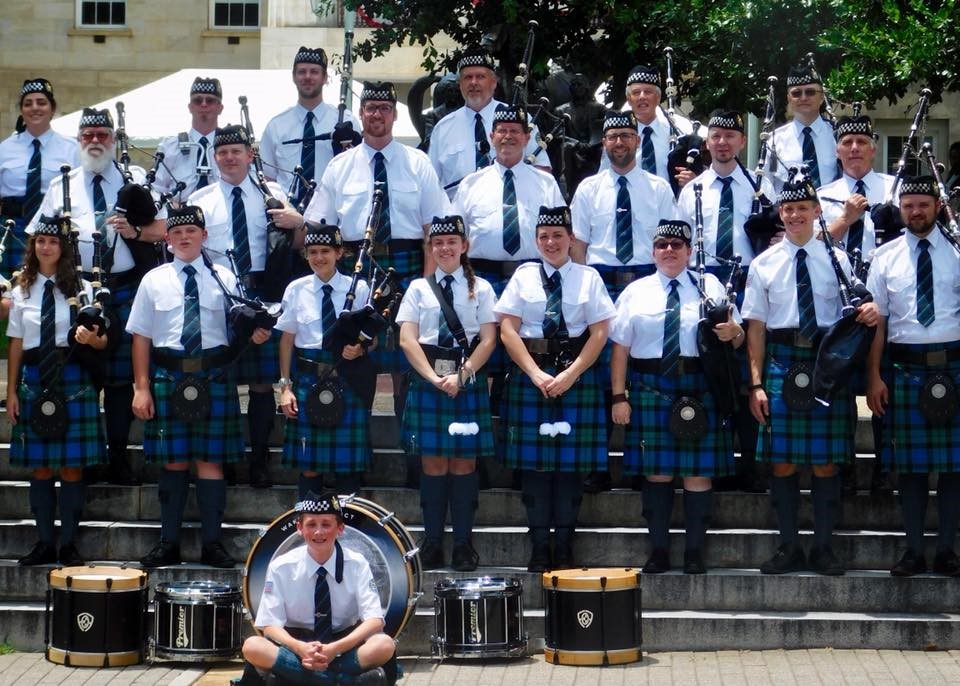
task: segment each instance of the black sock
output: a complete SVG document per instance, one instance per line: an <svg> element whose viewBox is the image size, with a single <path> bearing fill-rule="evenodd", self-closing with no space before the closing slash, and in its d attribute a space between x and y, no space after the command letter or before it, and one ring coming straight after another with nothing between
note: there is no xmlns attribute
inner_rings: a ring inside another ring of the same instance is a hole
<svg viewBox="0 0 960 686"><path fill-rule="evenodd" d="M650 543L652 550L669 550L669 528L673 504L673 486L672 481L664 482L653 482L645 479L643 486L642 499L643 515L647 521L648 526Z"/></svg>
<svg viewBox="0 0 960 686"><path fill-rule="evenodd" d="M173 543L179 543L184 509L186 502L190 474L189 470L172 470L162 469L158 479L158 493L161 509L161 538L165 541Z"/></svg>
<svg viewBox="0 0 960 686"><path fill-rule="evenodd" d="M85 502L86 484L83 480L73 481L61 480L59 499L61 524L60 533L60 546L74 543L79 522Z"/></svg>
<svg viewBox="0 0 960 686"><path fill-rule="evenodd" d="M811 485L814 515L814 545L820 548L829 547L839 513L841 480L839 474L828 477L813 476Z"/></svg>
<svg viewBox="0 0 960 686"><path fill-rule="evenodd" d="M791 546L797 544L798 534L799 474L795 473L789 476L783 477L775 476L771 478L770 487L773 504L777 517L780 534L781 544Z"/></svg>
<svg viewBox="0 0 960 686"><path fill-rule="evenodd" d="M475 514L478 503L478 475L475 471L468 474L449 475L449 504L454 544L469 543L471 536Z"/></svg>
<svg viewBox="0 0 960 686"><path fill-rule="evenodd" d="M30 508L35 518L40 542L52 545L54 541L54 524L56 507L55 478L43 479L35 479L30 480L29 499Z"/></svg>
<svg viewBox="0 0 960 686"><path fill-rule="evenodd" d="M423 519L425 540L437 544L442 543L444 524L446 517L449 495L448 475L432 475L422 474L420 481L421 505Z"/></svg>
<svg viewBox="0 0 960 686"><path fill-rule="evenodd" d="M534 546L549 545L551 518L551 506L552 474L548 472L542 472L534 470L522 470L521 474L522 482L522 499L526 508L531 538Z"/></svg>
<svg viewBox="0 0 960 686"><path fill-rule="evenodd" d="M699 491L691 491L684 489L683 494L684 514L686 537L685 550L703 551L705 536L712 508L713 496L713 490Z"/></svg>
<svg viewBox="0 0 960 686"><path fill-rule="evenodd" d="M221 536L221 525L226 502L226 484L223 478L211 479L198 478L196 482L196 490L197 502L201 520L201 537L203 545L218 541Z"/></svg>
<svg viewBox="0 0 960 686"><path fill-rule="evenodd" d="M898 478L898 487L908 551L920 555L924 555L924 522L927 510L929 477L928 473L899 473Z"/></svg>
<svg viewBox="0 0 960 686"><path fill-rule="evenodd" d="M939 474L937 491L938 501L938 535L937 552L953 551L957 528L960 517L960 473L952 472L944 472Z"/></svg>

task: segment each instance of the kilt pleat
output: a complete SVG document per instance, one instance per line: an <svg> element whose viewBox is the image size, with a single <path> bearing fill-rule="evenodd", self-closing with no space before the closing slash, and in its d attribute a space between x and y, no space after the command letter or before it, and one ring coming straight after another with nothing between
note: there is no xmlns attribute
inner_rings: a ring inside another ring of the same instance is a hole
<svg viewBox="0 0 960 686"><path fill-rule="evenodd" d="M248 343L236 363L236 370L235 375L237 384L274 384L279 377L279 342L281 335L275 328L271 333L271 338L259 345ZM264 297L262 290L258 289L250 289L247 294L251 299Z"/></svg>
<svg viewBox="0 0 960 686"><path fill-rule="evenodd" d="M884 438L881 458L888 469L906 473L949 472L960 471L960 418L956 418L949 424L942 426L933 426L928 423L919 409L919 397L929 375L933 373L947 375L960 389L960 361L953 361L943 367L929 368L911 364L893 363L888 384L890 403L884 417ZM960 343L910 345L911 349L918 352L940 351L960 347Z"/></svg>
<svg viewBox="0 0 960 686"><path fill-rule="evenodd" d="M299 411L297 419L286 418L282 465L306 471L331 472L340 473L366 471L369 467L371 458L370 426L370 413L348 383L343 382L343 394L345 406L344 416L338 427L326 428L314 426L306 418L306 403L311 387L319 380L316 371L306 370L307 365L294 365L297 369L294 389ZM297 349L294 355L330 364L335 362L334 356L327 351Z"/></svg>
<svg viewBox="0 0 960 686"><path fill-rule="evenodd" d="M624 451L624 472L628 474L719 477L734 472L734 464L731 428L727 420L718 415L713 397L708 391L706 377L701 373L686 373L676 377L668 377L657 374L630 372L631 421L625 428ZM667 429L672 403L681 396L690 396L699 399L705 407L709 424L709 432L699 441L682 441L675 438Z"/></svg>
<svg viewBox="0 0 960 686"><path fill-rule="evenodd" d="M504 461L507 467L534 470L549 470L565 472L586 472L607 470L608 455L606 411L602 389L603 375L599 365L595 364L559 399L546 399L527 376L516 365L512 365L507 381L505 417L507 424L507 430ZM559 434L554 437L539 434L541 423L568 422L572 431L567 435ZM549 365L543 370L554 375L557 371Z"/></svg>
<svg viewBox="0 0 960 686"><path fill-rule="evenodd" d="M764 374L764 386L768 398L770 415L760 429L757 446L757 460L798 464L845 464L853 457L856 420L855 397L846 389L840 389L830 407L815 403L810 412L793 412L787 406L783 397L784 382L790 368L796 363L805 362L813 366L816 356L816 348L799 348L788 345L768 342Z"/></svg>
<svg viewBox="0 0 960 686"><path fill-rule="evenodd" d="M236 382L233 367L219 368L194 375L208 381L211 398L211 409L208 419L189 423L174 418L169 398L176 386L187 374L161 367L154 364L152 389L155 409L155 418L144 423L144 451L148 462L171 463L197 460L219 463L231 463L241 459L244 451L244 442L239 401L236 389ZM205 356L222 352L224 348L204 350ZM174 350L166 354L175 354Z"/></svg>
<svg viewBox="0 0 960 686"><path fill-rule="evenodd" d="M62 438L51 440L43 439L34 432L30 419L34 403L41 393L39 366L26 364L22 368L22 380L18 390L20 405L20 420L12 428L10 454L10 465L35 468L46 467L80 467L104 461L105 444L99 410L99 396L86 371L77 363L67 363L62 369L61 389L67 401L68 420L66 432Z"/></svg>
<svg viewBox="0 0 960 686"><path fill-rule="evenodd" d="M460 390L456 398L451 399L414 372L410 383L402 426L403 447L408 455L469 459L476 459L494 455L493 429L487 392L487 375L481 372L477 374L475 383ZM448 429L451 422L477 422L479 433L472 435L451 435Z"/></svg>

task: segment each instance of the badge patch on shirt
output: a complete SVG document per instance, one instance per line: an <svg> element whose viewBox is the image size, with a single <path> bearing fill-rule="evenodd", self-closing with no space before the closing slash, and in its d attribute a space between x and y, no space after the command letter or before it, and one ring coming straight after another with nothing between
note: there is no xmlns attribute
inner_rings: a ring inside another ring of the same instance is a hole
<svg viewBox="0 0 960 686"><path fill-rule="evenodd" d="M263 588L263 593L266 594L272 594L273 588L273 582L271 581L266 581Z"/></svg>
<svg viewBox="0 0 960 686"><path fill-rule="evenodd" d="M376 593L379 593L379 590L377 586L376 582L372 577L369 583L369 585L371 590Z"/></svg>

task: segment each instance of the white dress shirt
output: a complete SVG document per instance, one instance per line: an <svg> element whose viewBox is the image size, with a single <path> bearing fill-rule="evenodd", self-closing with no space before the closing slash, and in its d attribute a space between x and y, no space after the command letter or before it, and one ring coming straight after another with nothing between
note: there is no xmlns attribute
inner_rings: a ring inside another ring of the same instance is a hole
<svg viewBox="0 0 960 686"><path fill-rule="evenodd" d="M0 143L0 197L21 197L25 195L29 163L34 153L33 141L35 137L27 131L12 134ZM37 138L41 144L41 191L47 189L52 179L60 175L60 168L64 163L74 168L80 167L78 142L64 136L49 128Z"/></svg>
<svg viewBox="0 0 960 686"><path fill-rule="evenodd" d="M496 299L492 286L482 278L476 276L474 298L469 297L467 280L461 266L452 273L454 280L451 286L453 297L453 308L463 327L466 339L469 343L478 333L482 324L495 323L496 319L493 310ZM425 345L438 345L440 319L443 315L440 303L430 285L424 277L411 282L403 298L396 317L397 323L412 322L418 325L419 335L418 342ZM441 289L443 288L443 279L448 274L438 267L434 274ZM459 346L458 342L454 339L455 346Z"/></svg>
<svg viewBox="0 0 960 686"><path fill-rule="evenodd" d="M202 165L209 169L207 176L208 185L215 184L220 176L214 157L215 130L204 135L192 128L186 133L186 141L181 141L179 135L166 137L159 143L158 152L164 153L164 159L157 172L153 186L155 190L164 193L172 191L178 181L184 182L187 187L176 196L178 201L184 201L196 190L199 179L198 168ZM206 139L206 145L200 142L201 137Z"/></svg>
<svg viewBox="0 0 960 686"><path fill-rule="evenodd" d="M823 216L828 226L843 213L844 203L854 193L857 180L845 174L840 178L817 189ZM885 201L893 185L894 177L890 175L877 173L871 170L862 179L870 207ZM874 225L868 208L862 216L864 223L863 240L861 248L863 259L869 260L876 247ZM845 248L849 235L849 228L838 245Z"/></svg>
<svg viewBox="0 0 960 686"><path fill-rule="evenodd" d="M651 139L653 143L656 162L656 175L669 183L669 179L675 172L668 170L667 159L669 151L671 132L669 122L661 107L657 107L655 119L648 125L638 121L637 131L639 136L637 152L637 164L641 166L641 146L644 127L649 126L653 129ZM693 129L692 121L675 113L674 120L680 136L691 133ZM600 171L610 168L609 158L605 150L601 154ZM702 127L697 134L706 138L706 128ZM629 106L625 106L624 111L630 110Z"/></svg>
<svg viewBox="0 0 960 686"><path fill-rule="evenodd" d="M787 180L790 167L801 167L804 160L802 146L804 124L795 119L774 130L771 146L775 154L772 169L780 185ZM818 117L810 126L818 163L821 184L831 183L837 175L836 143L832 125L822 117Z"/></svg>
<svg viewBox="0 0 960 686"><path fill-rule="evenodd" d="M274 327L280 331L295 334L294 344L296 348L311 349L323 349L322 301L324 284L334 286L331 295L335 312L338 316L344 309L345 298L353 279L336 271L329 282L323 282L317 275L313 274L296 279L288 285L283 295L282 304L283 312ZM359 279L355 295L353 310L359 309L367 300L369 288L365 281Z"/></svg>
<svg viewBox="0 0 960 686"><path fill-rule="evenodd" d="M23 340L23 350L38 348L40 344L42 300L46 282L56 280L38 274L36 280L29 290L29 294L25 293L22 287L18 285L12 289L10 297L12 301L7 327L7 336L11 338L19 338ZM56 286L53 291L55 306L55 339L57 347L66 347L68 343L67 337L71 326L69 305L63 293ZM83 287L88 302L92 302L92 291L89 282L83 280Z"/></svg>

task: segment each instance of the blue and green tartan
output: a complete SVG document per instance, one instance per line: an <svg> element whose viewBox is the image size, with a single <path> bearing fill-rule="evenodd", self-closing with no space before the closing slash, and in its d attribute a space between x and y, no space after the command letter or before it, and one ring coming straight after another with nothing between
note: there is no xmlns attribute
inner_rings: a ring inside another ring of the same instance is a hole
<svg viewBox="0 0 960 686"><path fill-rule="evenodd" d="M298 419L286 418L282 465L306 471L344 473L365 471L369 468L372 452L369 429L370 423L370 412L345 380L342 385L345 408L344 418L337 427L325 428L312 425L306 418L307 397L311 387L319 380L315 370L307 369L308 365L295 362L295 380L294 391L298 406ZM329 364L337 362L334 355L328 351L295 349L295 356Z"/></svg>
<svg viewBox="0 0 960 686"><path fill-rule="evenodd" d="M686 373L672 377L633 371L630 376L631 421L625 428L623 465L625 474L721 477L734 472L732 428L727 420L718 415L713 397L709 392L706 377L702 372ZM681 396L695 397L705 406L710 429L700 441L680 441L669 432L668 425L671 407L674 401Z"/></svg>
<svg viewBox="0 0 960 686"><path fill-rule="evenodd" d="M764 376L764 387L768 398L770 415L765 425L761 425L757 445L757 460L797 464L846 464L854 454L854 436L857 416L854 396L846 389L840 389L829 408L816 402L810 412L794 412L788 409L781 392L788 371L795 363L806 362L813 367L817 348L801 348L767 341Z"/></svg>
<svg viewBox="0 0 960 686"><path fill-rule="evenodd" d="M920 393L930 374L937 373L949 376L960 389L960 361L951 361L946 366L933 368L896 362L892 364L892 371L887 380L890 396L890 403L884 416L883 442L881 458L886 468L905 473L950 472L960 471L960 418L955 418L950 424L943 426L930 426L919 409ZM910 345L911 349L918 352L940 351L960 348L960 342Z"/></svg>
<svg viewBox="0 0 960 686"><path fill-rule="evenodd" d="M590 264L600 275L611 298L615 302L622 292L630 283L615 283L615 274L620 271L639 272L634 281L641 278L654 274L657 270L655 264L641 265L615 266L600 264Z"/></svg>
<svg viewBox="0 0 960 686"><path fill-rule="evenodd" d="M117 325L121 327L122 332L119 344L107 360L105 382L105 386L113 386L130 385L133 381L132 358L132 335L125 330L139 282L134 282L112 291L109 308L117 313Z"/></svg>
<svg viewBox="0 0 960 686"><path fill-rule="evenodd" d="M506 467L534 470L551 470L565 472L606 471L608 457L606 412L602 388L606 371L595 364L559 399L547 399L520 368L512 364L507 381L505 419L507 423L507 433L504 462ZM567 421L572 429L570 435L542 436L539 432L541 423ZM548 366L543 370L551 375L557 373L554 367Z"/></svg>
<svg viewBox="0 0 960 686"><path fill-rule="evenodd" d="M377 348L371 351L372 358L377 362L380 371L384 373L402 373L410 371L410 366L399 345L399 328L395 326L387 328L378 338ZM424 258L422 249L401 251L394 254L376 256L375 258L380 267L386 270L393 266L399 278L401 287L405 291L413 279L422 278L424 266Z"/></svg>
<svg viewBox="0 0 960 686"><path fill-rule="evenodd" d="M482 372L477 374L475 383L460 390L456 398L451 398L414 372L409 386L405 411L402 424L402 444L407 455L464 459L475 459L494 456L493 430L487 390L487 375ZM474 435L451 435L447 429L452 422L476 422L480 431Z"/></svg>
<svg viewBox="0 0 960 686"><path fill-rule="evenodd" d="M271 338L262 344L258 345L248 342L245 349L235 364L236 368L235 375L237 384L274 384L279 377L279 341L281 337L281 333L275 329L271 331ZM260 290L251 290L246 294L252 299L264 296Z"/></svg>
<svg viewBox="0 0 960 686"><path fill-rule="evenodd" d="M152 420L144 422L144 452L148 462L173 463L196 460L219 463L237 462L243 457L244 441L239 401L233 367L218 368L192 375L208 380L211 402L211 410L208 419L190 423L173 418L169 397L181 379L189 374L163 368L154 363L152 387L155 415ZM203 350L204 357L222 353L225 347ZM166 350L171 355L185 356L182 351Z"/></svg>
<svg viewBox="0 0 960 686"><path fill-rule="evenodd" d="M49 467L80 467L104 462L105 444L99 409L99 394L93 386L88 373L77 363L69 362L62 367L62 382L61 389L67 402L69 420L64 437L54 440L46 440L38 436L32 429L30 419L35 399L40 395L41 389L39 369L38 365L23 365L18 393L20 403L20 419L12 428L10 451L10 465L34 468Z"/></svg>
<svg viewBox="0 0 960 686"><path fill-rule="evenodd" d="M484 367L487 373L494 376L505 374L509 369L512 363L504 348L500 343L499 338L499 323L498 326L498 342L491 355ZM475 269L475 275L489 282L493 289L495 294L498 299L502 296L504 290L511 277L505 277L499 272L485 270Z"/></svg>
<svg viewBox="0 0 960 686"><path fill-rule="evenodd" d="M25 218L21 217L7 217L3 216L0 220L12 219L15 224L5 245L5 250L0 267L0 273L9 279L14 271L20 270L23 265L27 238L25 231L27 225L32 217Z"/></svg>

